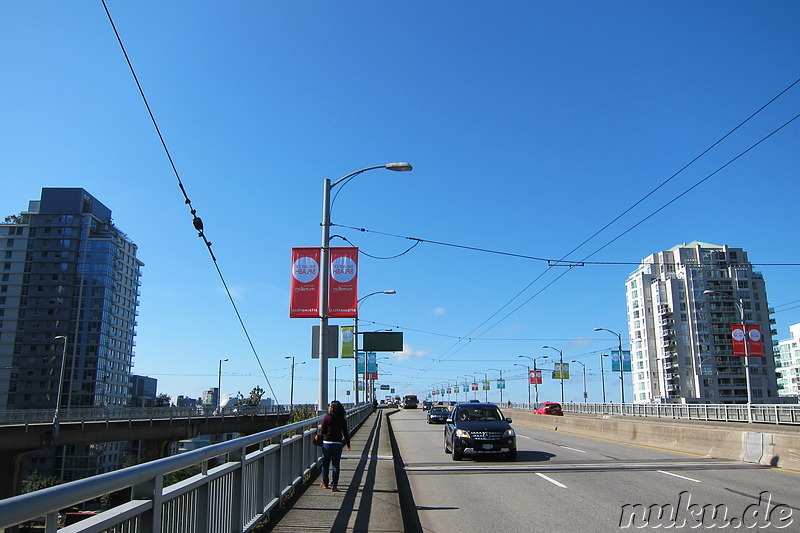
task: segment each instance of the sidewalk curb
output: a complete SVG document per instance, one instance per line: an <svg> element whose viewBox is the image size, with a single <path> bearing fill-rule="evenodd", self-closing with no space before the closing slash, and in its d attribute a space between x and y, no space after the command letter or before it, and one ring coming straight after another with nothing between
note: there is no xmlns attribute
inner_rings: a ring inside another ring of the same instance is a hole
<svg viewBox="0 0 800 533"><path fill-rule="evenodd" d="M404 529L405 533L424 533L419 517L408 477L405 470L403 461L392 429L391 416L399 411L399 409L387 414L386 418L394 461L394 466L396 483Z"/></svg>

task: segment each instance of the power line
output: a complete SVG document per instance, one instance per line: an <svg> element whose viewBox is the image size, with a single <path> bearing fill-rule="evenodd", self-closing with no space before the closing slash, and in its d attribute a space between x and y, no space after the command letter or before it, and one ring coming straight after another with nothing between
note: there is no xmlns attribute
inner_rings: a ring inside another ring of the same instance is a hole
<svg viewBox="0 0 800 533"><path fill-rule="evenodd" d="M251 338L242 318L212 250L212 244L205 235L202 219L198 217L185 189L176 166L141 85L120 36L106 3L102 0L103 6L126 61L154 127L185 200L185 204L189 206L193 226L206 246L216 270L249 344L273 397L278 400L267 376Z"/></svg>
<svg viewBox="0 0 800 533"><path fill-rule="evenodd" d="M714 148L793 87L800 82L800 79L797 79L747 118L706 149L675 173L587 239L582 243L563 256L559 262L591 240L658 190ZM567 266L583 266L587 259L617 240L709 179L777 133L800 117L798 114L746 149L717 169L629 228L610 241L587 256L581 262L567 262ZM564 271L546 286L529 298L482 333L479 336L495 327L548 288L572 269ZM548 271L551 265L548 261L548 269L543 272L505 304L488 319L484 321L481 326L518 298L526 291ZM531 259L544 260L544 258L527 257ZM450 347L445 353L449 352L454 347ZM474 332L478 328L474 328L470 333Z"/></svg>
<svg viewBox="0 0 800 533"><path fill-rule="evenodd" d="M331 223L331 226L335 226L356 231L395 238L415 241L414 245L402 253L387 257L377 257L358 251L364 255L377 259L394 259L406 254L419 244L423 243L470 250L485 253L519 258L547 263L548 268L555 267L612 266L639 266L642 261L625 261L621 260L609 261L590 261L586 260L576 261L567 261L563 259L550 258L496 250L479 247L426 239L418 237L408 236L340 224ZM753 266L800 266L800 263L747 263ZM720 262L708 262L698 261L690 264L698 266L716 266ZM662 262L663 265L677 265L686 263L670 262ZM338 236L353 246L357 246L353 242L344 237Z"/></svg>

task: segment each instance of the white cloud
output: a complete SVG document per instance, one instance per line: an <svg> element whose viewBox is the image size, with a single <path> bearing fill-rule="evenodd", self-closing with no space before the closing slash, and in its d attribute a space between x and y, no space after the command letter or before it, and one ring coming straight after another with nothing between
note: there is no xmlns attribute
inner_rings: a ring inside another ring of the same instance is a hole
<svg viewBox="0 0 800 533"><path fill-rule="evenodd" d="M411 358L422 358L427 356L429 352L422 350L413 349L412 347L407 344L403 344L403 352L396 352L392 354L392 359L399 361L402 361Z"/></svg>
<svg viewBox="0 0 800 533"><path fill-rule="evenodd" d="M442 315L446 313L446 309L443 307L437 307L433 309L432 314L436 316L438 316Z"/></svg>

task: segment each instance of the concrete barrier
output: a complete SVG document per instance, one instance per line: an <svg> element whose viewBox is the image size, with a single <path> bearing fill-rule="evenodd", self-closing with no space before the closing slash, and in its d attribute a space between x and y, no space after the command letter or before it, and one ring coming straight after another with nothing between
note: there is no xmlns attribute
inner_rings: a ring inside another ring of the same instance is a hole
<svg viewBox="0 0 800 533"><path fill-rule="evenodd" d="M513 423L531 427L660 448L710 457L736 460L791 469L800 470L800 428L777 426L766 427L758 424L725 423L634 417L567 414L563 417L544 415L535 415L532 411L509 409L506 414L513 419Z"/></svg>

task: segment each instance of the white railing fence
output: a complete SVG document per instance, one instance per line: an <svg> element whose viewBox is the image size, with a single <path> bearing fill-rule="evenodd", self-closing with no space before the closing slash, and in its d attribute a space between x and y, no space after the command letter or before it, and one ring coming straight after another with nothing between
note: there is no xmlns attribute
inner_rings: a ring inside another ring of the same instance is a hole
<svg viewBox="0 0 800 533"><path fill-rule="evenodd" d="M562 409L568 413L603 415L616 415L728 422L745 422L793 425L800 425L800 404L750 404L748 418L748 404L638 404L566 402L562 404ZM535 409L536 405L518 403L513 406L520 409Z"/></svg>
<svg viewBox="0 0 800 533"><path fill-rule="evenodd" d="M124 532L236 533L249 531L274 509L280 506L283 499L317 467L321 459L321 448L314 446L312 441L321 417L311 419L173 456L6 499L0 501L0 531L45 516L45 532L77 532L98 533L103 531ZM129 502L103 511L78 523L59 529L59 512L129 487L132 496ZM372 404L348 410L348 425L352 430L358 427L372 412ZM164 475L195 466L200 466L200 473L166 487L164 483Z"/></svg>

